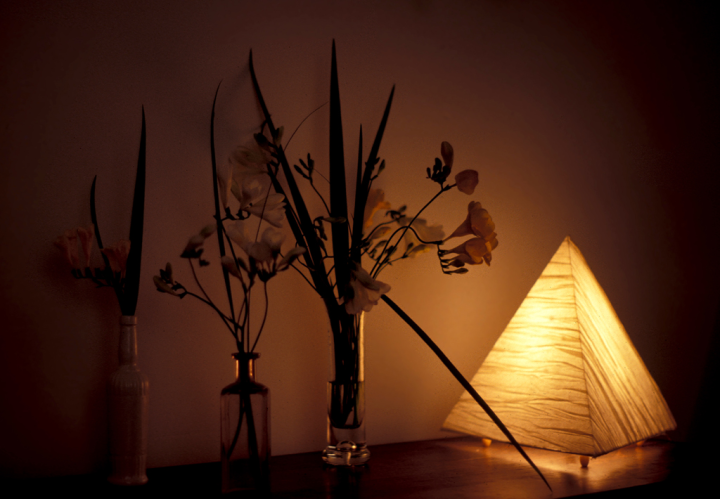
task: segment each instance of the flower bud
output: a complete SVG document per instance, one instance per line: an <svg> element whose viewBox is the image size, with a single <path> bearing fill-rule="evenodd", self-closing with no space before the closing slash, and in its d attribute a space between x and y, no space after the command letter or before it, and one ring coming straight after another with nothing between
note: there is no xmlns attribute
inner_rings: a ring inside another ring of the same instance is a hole
<svg viewBox="0 0 720 499"><path fill-rule="evenodd" d="M445 164L446 165L451 168L453 164L454 158L454 153L453 148L449 142L443 141L441 145L441 155Z"/></svg>

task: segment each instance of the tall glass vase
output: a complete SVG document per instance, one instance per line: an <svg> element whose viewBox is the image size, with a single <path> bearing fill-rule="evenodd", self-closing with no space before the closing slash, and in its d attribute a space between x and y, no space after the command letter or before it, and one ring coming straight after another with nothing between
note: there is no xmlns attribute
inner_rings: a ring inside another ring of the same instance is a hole
<svg viewBox="0 0 720 499"><path fill-rule="evenodd" d="M221 448L222 492L248 491L269 492L270 484L269 476L270 440L270 405L268 388L255 381L255 362L260 355L253 353L235 353L234 357L236 366L236 381L222 390L221 395Z"/></svg>
<svg viewBox="0 0 720 499"><path fill-rule="evenodd" d="M149 382L147 376L138 369L137 362L137 320L135 316L121 316L120 321L121 330L119 340L119 368L111 376L108 387L109 397L109 444L111 471L107 481L117 485L141 485L147 482L146 463L148 415L148 400Z"/></svg>
<svg viewBox="0 0 720 499"><path fill-rule="evenodd" d="M342 308L333 318L331 315L332 347L331 375L327 386L327 445L323 453L323 460L328 464L336 466L352 466L365 464L370 459L370 452L367 447L365 433L364 352L364 313L349 316Z"/></svg>

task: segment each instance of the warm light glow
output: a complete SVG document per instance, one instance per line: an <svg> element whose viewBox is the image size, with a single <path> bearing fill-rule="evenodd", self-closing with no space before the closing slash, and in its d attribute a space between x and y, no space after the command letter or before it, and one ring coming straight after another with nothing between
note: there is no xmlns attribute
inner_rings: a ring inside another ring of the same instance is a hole
<svg viewBox="0 0 720 499"><path fill-rule="evenodd" d="M567 237L540 276L472 380L472 384L522 445L596 457L629 444L675 429L676 424L663 397L638 354L608 299L576 246ZM503 441L505 437L468 394L464 393L445 421L443 428Z"/></svg>

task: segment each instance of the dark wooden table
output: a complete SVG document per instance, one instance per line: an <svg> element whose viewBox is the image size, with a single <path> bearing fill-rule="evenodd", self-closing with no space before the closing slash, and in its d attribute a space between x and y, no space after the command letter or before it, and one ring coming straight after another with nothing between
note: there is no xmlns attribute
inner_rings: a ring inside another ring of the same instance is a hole
<svg viewBox="0 0 720 499"><path fill-rule="evenodd" d="M678 444L665 441L650 441L641 447L631 446L590 461L588 469L580 467L578 456L527 448L527 452L545 475L553 488L552 493L511 445L496 442L485 448L479 439L471 437L372 446L369 465L352 469L324 467L318 452L273 457L271 462L272 498L339 498L346 499L385 498L402 499L559 498L590 494L599 498L666 496L665 492L673 488L672 472L677 459ZM24 493L70 493L74 497L203 497L219 495L220 479L219 462L148 470L149 483L143 486L127 488L113 486L104 482L104 476L96 475L28 480L21 483Z"/></svg>

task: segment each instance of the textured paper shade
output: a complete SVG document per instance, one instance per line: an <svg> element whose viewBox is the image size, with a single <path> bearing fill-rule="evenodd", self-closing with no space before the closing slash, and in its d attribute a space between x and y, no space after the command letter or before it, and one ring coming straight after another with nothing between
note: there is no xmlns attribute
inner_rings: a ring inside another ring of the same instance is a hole
<svg viewBox="0 0 720 499"><path fill-rule="evenodd" d="M633 345L610 303L577 247L567 237L540 276L472 380L473 386L511 431L520 444L535 447L595 457L676 428L676 424L663 397ZM466 391L446 419L443 428L503 441L507 440Z"/></svg>

